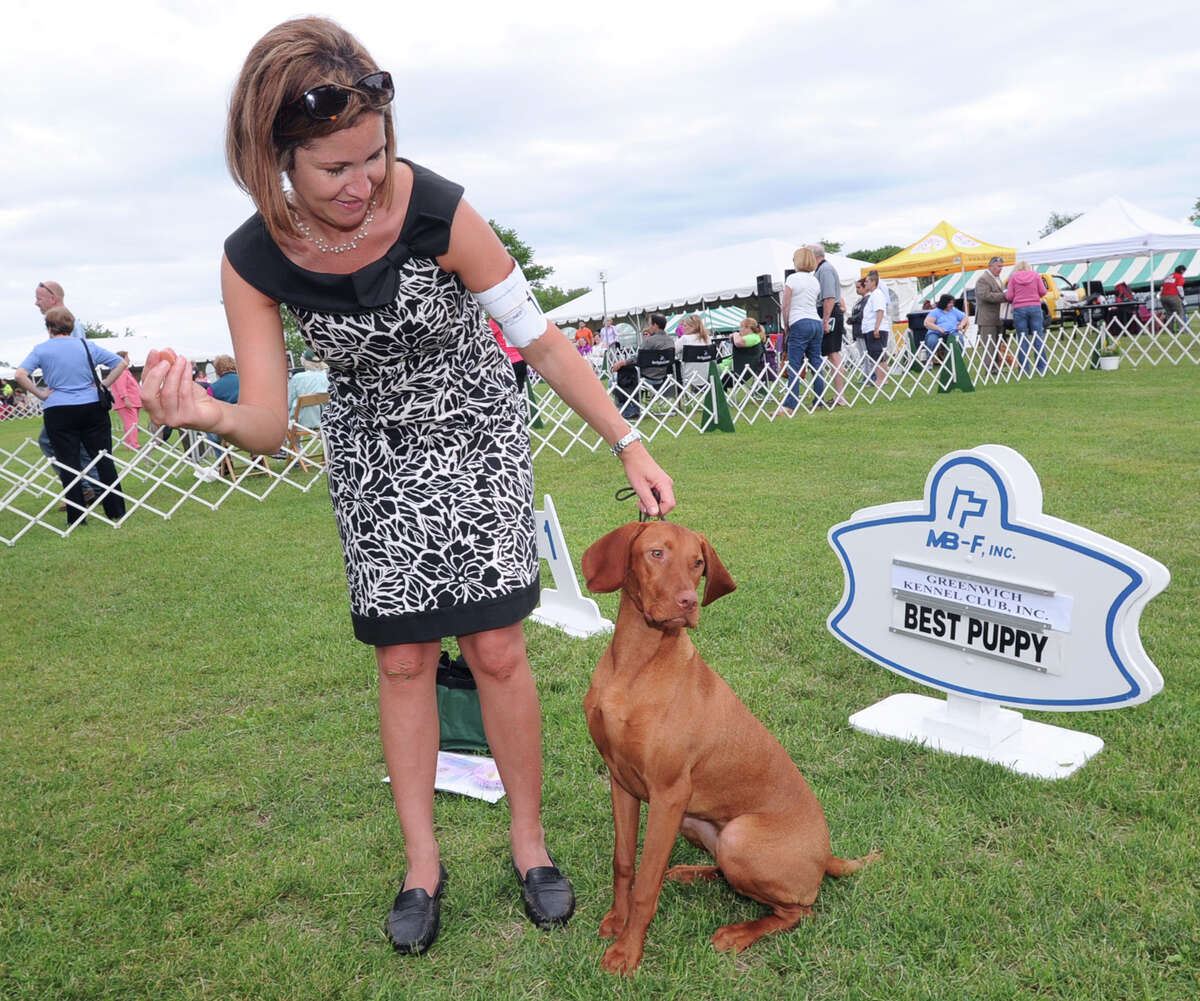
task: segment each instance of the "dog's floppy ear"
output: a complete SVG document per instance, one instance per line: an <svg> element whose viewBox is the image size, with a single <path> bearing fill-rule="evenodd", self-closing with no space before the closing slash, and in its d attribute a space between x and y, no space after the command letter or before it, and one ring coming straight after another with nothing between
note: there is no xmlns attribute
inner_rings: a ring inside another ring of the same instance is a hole
<svg viewBox="0 0 1200 1001"><path fill-rule="evenodd" d="M705 536L700 535L703 557L705 561L705 574L706 582L704 596L701 606L706 606L719 598L736 590L737 586Z"/></svg>
<svg viewBox="0 0 1200 1001"><path fill-rule="evenodd" d="M621 588L628 568L632 543L644 527L644 523L630 522L607 534L592 544L583 554L581 565L588 590L597 593L613 592Z"/></svg>

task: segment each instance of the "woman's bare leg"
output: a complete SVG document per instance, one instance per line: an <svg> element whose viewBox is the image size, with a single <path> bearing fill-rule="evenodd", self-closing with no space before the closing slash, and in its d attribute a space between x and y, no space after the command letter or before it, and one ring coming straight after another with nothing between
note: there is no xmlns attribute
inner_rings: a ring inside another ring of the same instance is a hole
<svg viewBox="0 0 1200 1001"><path fill-rule="evenodd" d="M434 832L433 814L434 786L439 738L439 721L436 696L436 667L441 647L440 641L377 647L376 655L380 673L379 699L381 738L396 810L401 824L407 862L407 872L403 890L421 887L432 894L438 882L440 855Z"/></svg>
<svg viewBox="0 0 1200 1001"><path fill-rule="evenodd" d="M513 861L522 876L532 867L549 865L540 813L542 785L542 755L540 706L526 650L522 623L516 623L511 626L458 637L460 649L477 682L485 731L507 795L511 819L510 839Z"/></svg>

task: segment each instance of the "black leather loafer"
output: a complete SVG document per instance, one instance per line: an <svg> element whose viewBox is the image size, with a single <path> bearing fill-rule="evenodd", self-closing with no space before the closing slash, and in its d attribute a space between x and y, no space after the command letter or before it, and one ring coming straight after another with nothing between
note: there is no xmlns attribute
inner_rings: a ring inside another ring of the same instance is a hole
<svg viewBox="0 0 1200 1001"><path fill-rule="evenodd" d="M575 906L575 899L571 883L552 862L551 866L531 867L523 879L514 864L514 871L521 887L524 906L527 915L534 925L544 930L565 925L573 913Z"/></svg>
<svg viewBox="0 0 1200 1001"><path fill-rule="evenodd" d="M422 888L415 888L398 894L385 922L385 931L396 952L421 955L432 946L438 934L440 926L440 903L448 881L448 876L444 865L440 865L439 881L432 895Z"/></svg>

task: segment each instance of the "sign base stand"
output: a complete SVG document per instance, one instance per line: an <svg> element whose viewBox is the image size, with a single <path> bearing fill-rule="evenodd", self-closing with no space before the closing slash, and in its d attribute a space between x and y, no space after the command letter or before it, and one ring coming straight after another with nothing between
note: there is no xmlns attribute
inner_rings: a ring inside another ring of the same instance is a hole
<svg viewBox="0 0 1200 1001"><path fill-rule="evenodd" d="M1103 740L1097 736L1024 719L1020 713L982 700L951 694L945 700L916 694L900 693L889 697L851 716L849 722L856 730L874 735L918 742L945 753L972 757L998 764L1016 773L1040 779L1059 779L1071 775L1104 747Z"/></svg>

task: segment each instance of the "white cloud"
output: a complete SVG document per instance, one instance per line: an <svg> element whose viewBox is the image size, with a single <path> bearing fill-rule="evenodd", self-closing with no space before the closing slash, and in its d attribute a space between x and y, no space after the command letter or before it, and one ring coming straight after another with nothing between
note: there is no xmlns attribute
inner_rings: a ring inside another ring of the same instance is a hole
<svg viewBox="0 0 1200 1001"><path fill-rule="evenodd" d="M518 230L563 286L595 284L598 269L760 237L841 239L847 249L913 241L943 217L981 238L1022 247L1053 211L1081 211L1115 193L1167 215L1184 216L1199 195L1193 167L1200 149L1185 108L1200 86L1200 58L1187 29L1166 33L1158 9L1076 0L1012 10L978 2L742 2L735 6L637 2L416 5L343 0L331 14L356 33L397 79L396 124L402 153L462 182L480 212ZM0 359L10 360L42 334L32 292L38 280L59 279L73 310L111 327L200 338L222 323L216 272L223 239L252 209L224 171L222 127L231 84L249 47L270 26L299 12L288 2L253 0L231 7L181 0L98 5L74 1L31 8L0 43L8 110L0 124L0 240L6 248L0 280Z"/></svg>

